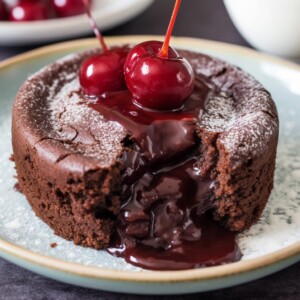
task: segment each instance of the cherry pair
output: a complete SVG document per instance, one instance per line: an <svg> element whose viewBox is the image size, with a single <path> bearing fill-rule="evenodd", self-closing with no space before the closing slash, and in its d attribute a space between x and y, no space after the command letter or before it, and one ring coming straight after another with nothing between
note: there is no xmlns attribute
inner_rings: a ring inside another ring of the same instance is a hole
<svg viewBox="0 0 300 300"><path fill-rule="evenodd" d="M130 91L136 104L144 108L156 110L175 110L180 108L193 91L195 83L195 78L193 70L190 64L184 58L180 57L174 49L169 46L170 39L180 5L181 1L176 0L175 7L167 33L165 42L151 41L145 42L136 46L130 51L128 47L107 49L102 37L96 27L92 18L93 27L103 46L104 43L104 51L88 58L82 63L80 71L80 82L83 93L91 97L100 97L103 93L125 90L126 86Z"/></svg>

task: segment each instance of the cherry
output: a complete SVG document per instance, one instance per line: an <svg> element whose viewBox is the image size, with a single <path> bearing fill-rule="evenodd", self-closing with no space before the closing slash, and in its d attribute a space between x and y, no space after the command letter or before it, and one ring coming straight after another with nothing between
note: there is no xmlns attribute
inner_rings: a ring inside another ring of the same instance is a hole
<svg viewBox="0 0 300 300"><path fill-rule="evenodd" d="M53 6L56 13L59 17L68 17L77 15L81 14L85 12L85 8L83 3L82 0L51 0ZM91 1L92 0L88 1L91 2Z"/></svg>
<svg viewBox="0 0 300 300"><path fill-rule="evenodd" d="M129 53L124 66L124 70L127 87L131 92L135 102L142 107L158 110L175 110L181 107L185 101L191 94L194 88L195 80L193 69L186 59L179 57L178 53L173 48L169 47L168 54L168 58L159 57L159 53L164 43L157 41L148 41L134 47Z"/></svg>
<svg viewBox="0 0 300 300"><path fill-rule="evenodd" d="M92 97L98 97L107 92L113 92L127 89L126 86L123 72L123 68L129 49L127 46L120 48L116 48L108 49L108 48L91 14L88 0L83 0L87 14L89 18L91 26L101 45L103 52L94 55L89 57L83 61L80 68L79 77L82 92L87 96Z"/></svg>
<svg viewBox="0 0 300 300"><path fill-rule="evenodd" d="M165 42L163 43L156 41L145 42L134 47L129 53L124 66L124 71L126 83L128 88L132 94L134 100L139 106L150 109L159 110L175 110L181 107L186 100L191 94L195 85L195 76L192 68L186 59L180 57L176 51L169 46L171 36L181 2L181 0L176 0L175 6L167 32Z"/></svg>
<svg viewBox="0 0 300 300"><path fill-rule="evenodd" d="M0 1L0 20L6 20L7 16L7 12L4 2L1 0Z"/></svg>
<svg viewBox="0 0 300 300"><path fill-rule="evenodd" d="M49 19L51 16L51 10L49 10L46 4L46 2L42 1L38 1L22 0L16 5L12 7L11 8L9 12L9 20L14 22L33 21Z"/></svg>
<svg viewBox="0 0 300 300"><path fill-rule="evenodd" d="M80 70L79 77L81 88L84 94L91 97L97 97L107 92L125 90L126 86L124 77L123 72L123 67L129 50L127 46L123 48L114 48L107 50L102 53L96 54L87 58L81 65Z"/></svg>

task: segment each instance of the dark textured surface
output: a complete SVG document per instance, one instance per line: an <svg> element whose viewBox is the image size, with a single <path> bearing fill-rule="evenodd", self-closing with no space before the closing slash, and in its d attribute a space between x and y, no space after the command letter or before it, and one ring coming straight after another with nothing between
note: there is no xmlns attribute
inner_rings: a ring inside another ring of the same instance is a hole
<svg viewBox="0 0 300 300"><path fill-rule="evenodd" d="M48 279L20 268L1 259L0 260L0 299L53 299L57 300L66 299L125 299L123 300L148 299L181 299L185 300L198 299L278 299L290 300L300 299L300 263L269 277L236 287L228 289L206 293L185 296L161 297L153 297L149 296L145 297L115 294L75 287ZM247 44L233 26L226 13L221 0L184 0L182 7L174 33L177 35L188 36L217 40L247 46ZM106 33L108 35L147 34L163 34L166 28L170 13L173 1L169 0L157 0L155 3L147 12L128 23ZM28 47L16 48L0 46L0 60L33 49Z"/></svg>
<svg viewBox="0 0 300 300"><path fill-rule="evenodd" d="M299 285L300 271L300 264L294 265L288 269L272 275L266 278L249 283L240 286L217 291L198 294L171 296L144 296L130 295L111 293L76 287L51 280L22 269L14 265L9 264L0 259L0 300L14 299L23 300L27 299L60 300L70 300L77 299L92 300L97 299L104 300L136 300L140 299L149 300L169 300L174 299L189 300L202 299L200 300L211 299L220 299L225 300L229 299L240 300L256 299L273 300L277 299L288 300L300 299L300 289Z"/></svg>

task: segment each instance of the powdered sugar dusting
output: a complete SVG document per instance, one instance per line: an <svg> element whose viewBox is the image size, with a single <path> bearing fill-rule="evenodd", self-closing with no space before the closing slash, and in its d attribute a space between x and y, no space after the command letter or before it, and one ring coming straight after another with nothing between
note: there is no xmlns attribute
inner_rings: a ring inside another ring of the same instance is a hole
<svg viewBox="0 0 300 300"><path fill-rule="evenodd" d="M225 95L219 94L221 95L215 95L210 98L208 103L206 107L206 111L199 122L199 126L200 126L212 132L222 132L235 121L236 117L235 108L235 102L233 98Z"/></svg>
<svg viewBox="0 0 300 300"><path fill-rule="evenodd" d="M124 128L116 122L107 121L99 113L88 107L87 103L80 95L80 90L77 73L80 62L84 56L82 54L70 55L43 69L29 78L19 93L15 106L19 111L19 115L24 118L23 122L33 134L35 138L34 143L37 144L42 141L53 142L58 141L62 147L63 157L68 153L83 154L86 159L98 159L97 165L103 168L110 167L118 158L122 150L121 142L127 134Z"/></svg>
<svg viewBox="0 0 300 300"><path fill-rule="evenodd" d="M71 153L80 153L91 158L102 158L102 166L109 166L120 154L122 147L121 142L126 135L126 130L118 123L105 120L99 113L88 107L85 100L80 96L77 75L78 67L83 55L68 56L62 59L31 77L20 93L18 103L23 115L27 120L29 127L33 127L37 133L36 142L46 138L50 138L64 143L65 149ZM268 142L278 130L276 121L277 117L276 108L268 93L252 76L224 62L204 56L189 53L190 61L197 73L206 76L218 88L212 94L208 102L206 110L198 124L207 131L220 133L220 141L233 156L241 155L245 157L254 153L258 155L265 150L263 139ZM187 56L184 51L181 51L183 56Z"/></svg>
<svg viewBox="0 0 300 300"><path fill-rule="evenodd" d="M124 128L116 122L106 121L103 116L91 108L88 107L85 101L80 95L80 86L77 78L68 83L54 96L50 96L48 100L49 102L50 120L53 128L57 133L61 140L70 139L70 130L73 132L72 143L65 146L71 149L78 151L84 155L97 158L103 153L110 153L109 159L105 161L109 167L118 156L121 148L120 139L124 136L125 132Z"/></svg>
<svg viewBox="0 0 300 300"><path fill-rule="evenodd" d="M268 145L276 138L275 134L278 129L278 123L268 115L267 116L262 112L254 112L234 120L231 124L227 127L226 132L222 133L219 138L219 142L225 146L227 152L231 154L233 158L235 155L238 159L235 160L237 164L244 159L252 157L257 157L263 154L266 149L266 145Z"/></svg>
<svg viewBox="0 0 300 300"><path fill-rule="evenodd" d="M278 126L278 119L276 107L269 94L258 81L257 81L250 75L240 69L220 60L205 56L200 56L196 54L190 60L197 73L207 76L211 82L217 86L218 90L211 95L202 118L199 121L199 125L206 130L212 132L219 133L218 142L223 145L233 161L241 161L254 156L256 157L263 154L266 150L272 139L277 138Z"/></svg>

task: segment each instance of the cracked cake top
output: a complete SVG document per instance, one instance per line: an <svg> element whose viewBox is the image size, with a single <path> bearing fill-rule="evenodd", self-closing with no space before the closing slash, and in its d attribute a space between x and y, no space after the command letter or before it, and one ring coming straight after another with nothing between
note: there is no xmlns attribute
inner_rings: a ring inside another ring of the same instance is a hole
<svg viewBox="0 0 300 300"><path fill-rule="evenodd" d="M116 162L121 155L123 147L122 142L128 133L124 127L115 121L108 121L101 115L87 105L80 93L80 86L78 80L78 69L83 58L96 51L94 50L84 53L70 55L43 69L30 77L19 91L14 107L16 116L22 119L22 125L30 138L30 143L38 150L50 146L51 152L46 159L58 163L77 154L84 155L77 168L89 169L108 168ZM218 143L222 144L234 162L238 156L246 160L249 155L260 156L264 151L264 146L278 129L278 117L275 105L270 95L257 80L240 69L218 59L201 54L184 51L178 51L183 56L191 63L196 75L205 76L215 87L210 95L204 112L199 116L198 125L201 129L218 135Z"/></svg>

